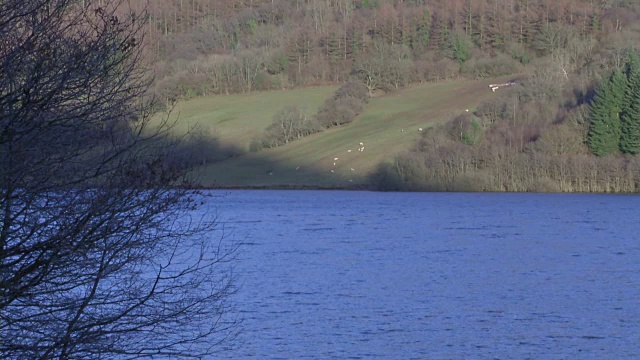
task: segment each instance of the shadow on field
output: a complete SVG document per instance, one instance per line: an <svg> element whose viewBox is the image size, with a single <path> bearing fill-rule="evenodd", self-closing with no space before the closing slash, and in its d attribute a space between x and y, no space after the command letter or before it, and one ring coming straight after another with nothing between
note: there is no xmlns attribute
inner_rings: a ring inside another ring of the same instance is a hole
<svg viewBox="0 0 640 360"><path fill-rule="evenodd" d="M196 175L201 185L206 188L281 188L300 189L304 188L351 189L367 189L367 174L359 174L349 168L345 170L341 167L329 166L318 164L297 164L281 159L274 159L267 154L262 153L250 153L231 159L200 167Z"/></svg>
<svg viewBox="0 0 640 360"><path fill-rule="evenodd" d="M195 135L190 134L179 140L167 138L163 140L171 149L167 160L172 163L179 164L188 167L200 167L219 162L242 155L244 152L241 148L227 144L223 144L218 137L212 136L205 136L196 133Z"/></svg>

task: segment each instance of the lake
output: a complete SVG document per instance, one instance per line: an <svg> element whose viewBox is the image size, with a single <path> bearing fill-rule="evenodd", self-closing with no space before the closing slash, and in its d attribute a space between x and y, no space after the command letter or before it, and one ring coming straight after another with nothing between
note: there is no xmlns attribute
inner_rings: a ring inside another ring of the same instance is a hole
<svg viewBox="0 0 640 360"><path fill-rule="evenodd" d="M213 192L212 205L218 211L220 224L243 242L235 271L242 288L233 299L244 322L240 348L222 357L269 359L582 359L640 359L640 197L617 195L450 193L386 193L338 191L237 191Z"/></svg>

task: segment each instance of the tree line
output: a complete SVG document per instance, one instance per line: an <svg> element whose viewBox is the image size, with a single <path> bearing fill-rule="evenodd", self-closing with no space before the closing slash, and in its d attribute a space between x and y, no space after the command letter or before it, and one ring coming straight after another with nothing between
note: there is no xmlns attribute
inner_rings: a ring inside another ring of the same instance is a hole
<svg viewBox="0 0 640 360"><path fill-rule="evenodd" d="M592 153L598 156L613 154L617 152L634 155L640 153L640 57L635 50L630 49L623 69L615 68L609 77L602 81L598 86L590 108L590 126L588 136L588 145Z"/></svg>
<svg viewBox="0 0 640 360"><path fill-rule="evenodd" d="M404 0L275 0L271 1L209 0L163 0L153 2L148 8L148 56L156 66L156 92L168 99L213 94L223 94L280 89L309 84L342 83L356 76L372 90L389 90L415 82L444 80L460 76L487 77L522 71L534 58L550 55L568 73L572 72L573 52L582 47L598 47L597 43L610 35L631 30L637 17L638 5L631 1L562 0L558 1L528 0Z"/></svg>

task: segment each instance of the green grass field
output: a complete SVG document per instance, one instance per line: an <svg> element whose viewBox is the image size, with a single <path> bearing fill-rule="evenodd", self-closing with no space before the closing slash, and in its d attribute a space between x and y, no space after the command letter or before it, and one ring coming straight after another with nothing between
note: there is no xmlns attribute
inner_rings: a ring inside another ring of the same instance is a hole
<svg viewBox="0 0 640 360"><path fill-rule="evenodd" d="M351 124L310 136L278 148L249 153L201 168L197 171L203 186L299 186L344 187L366 185L367 176L380 162L392 160L396 155L409 149L420 136L419 128L426 128L445 121L467 109L473 110L480 102L496 95L487 88L489 84L506 78L485 80L461 80L410 87L381 96L372 98L362 114ZM262 132L271 123L273 115L284 106L295 105L302 107L308 114L314 114L323 101L335 91L336 87L319 87L313 88L235 96L204 97L183 102L176 109L179 119L176 131L183 131L196 124L213 128L223 143L247 150L251 139ZM364 144L364 151L358 151L360 142Z"/></svg>
<svg viewBox="0 0 640 360"><path fill-rule="evenodd" d="M326 86L288 91L278 91L243 95L202 97L178 103L173 113L179 119L174 130L181 133L197 125L204 128L212 129L225 145L233 146L248 151L249 144L252 138L262 133L267 126L271 124L272 119L276 112L286 106L298 106L309 114L315 114L319 105L338 88Z"/></svg>

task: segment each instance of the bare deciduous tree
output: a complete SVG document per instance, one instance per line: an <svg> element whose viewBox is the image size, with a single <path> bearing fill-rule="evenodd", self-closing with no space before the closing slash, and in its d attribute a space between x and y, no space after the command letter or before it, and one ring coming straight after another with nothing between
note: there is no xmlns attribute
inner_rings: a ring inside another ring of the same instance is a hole
<svg viewBox="0 0 640 360"><path fill-rule="evenodd" d="M228 311L228 297L233 291L230 267L235 247L210 236L213 221L192 215L202 195L184 189L189 185L185 166L165 160L166 147L158 140L166 130L167 122L151 127L154 101L142 100L151 80L142 67L141 30L144 22L141 14L134 14L124 1L8 0L0 2L0 216L0 357L4 359L63 359L164 357L179 358L199 358L225 348L237 332L236 321Z"/></svg>

